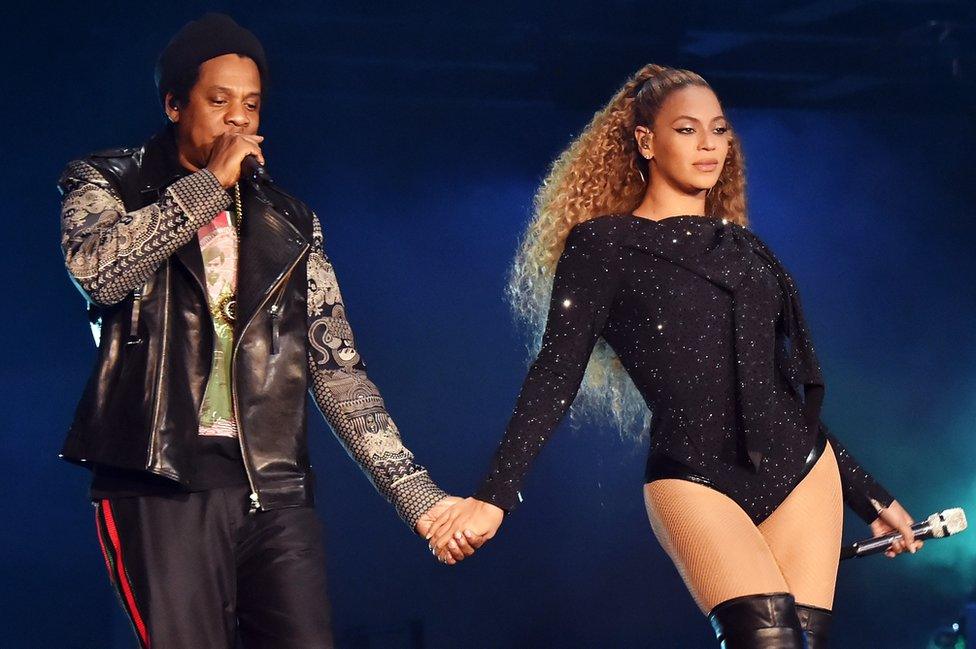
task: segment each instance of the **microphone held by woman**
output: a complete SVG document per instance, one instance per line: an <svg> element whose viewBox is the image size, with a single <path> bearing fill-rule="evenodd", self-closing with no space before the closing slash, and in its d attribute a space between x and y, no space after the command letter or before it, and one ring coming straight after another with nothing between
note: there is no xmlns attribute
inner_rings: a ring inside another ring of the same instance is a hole
<svg viewBox="0 0 976 649"><path fill-rule="evenodd" d="M915 540L938 539L956 534L966 529L968 525L963 508L951 508L932 515L911 527ZM885 552L893 542L902 538L901 534L896 532L859 541L841 550L841 560Z"/></svg>

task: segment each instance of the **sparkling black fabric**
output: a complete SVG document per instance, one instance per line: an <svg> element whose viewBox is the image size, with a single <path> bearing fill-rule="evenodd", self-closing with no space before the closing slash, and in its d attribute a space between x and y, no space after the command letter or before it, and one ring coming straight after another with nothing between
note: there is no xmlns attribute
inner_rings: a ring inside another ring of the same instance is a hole
<svg viewBox="0 0 976 649"><path fill-rule="evenodd" d="M652 411L650 455L660 454L696 470L741 505L757 524L767 517L796 485L818 430L823 381L792 278L758 236L744 228L713 217L677 216L655 221L630 215L609 215L582 223L571 231L556 270L548 320L539 355L529 370L512 418L486 478L475 496L511 511L520 499L520 485L531 463L566 412L576 394L594 344L601 336L611 345ZM877 509L890 503L891 497L831 435L840 466L846 500L865 521L875 520Z"/></svg>

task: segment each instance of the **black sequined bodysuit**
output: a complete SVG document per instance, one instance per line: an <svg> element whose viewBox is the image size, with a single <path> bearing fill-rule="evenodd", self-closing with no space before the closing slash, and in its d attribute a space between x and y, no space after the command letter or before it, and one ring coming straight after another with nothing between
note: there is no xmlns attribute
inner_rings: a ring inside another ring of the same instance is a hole
<svg viewBox="0 0 976 649"><path fill-rule="evenodd" d="M713 217L675 216L656 221L629 215L599 216L573 228L555 272L550 310L540 352L528 372L511 419L488 475L474 496L510 511L521 498L519 487L531 463L573 402L594 344L601 336L614 350L652 412L650 459L683 465L735 500L757 524L774 511L801 479L814 439L825 430L819 417L823 383L792 279L761 239L743 227ZM868 523L893 499L831 435L827 435L839 463L846 502Z"/></svg>

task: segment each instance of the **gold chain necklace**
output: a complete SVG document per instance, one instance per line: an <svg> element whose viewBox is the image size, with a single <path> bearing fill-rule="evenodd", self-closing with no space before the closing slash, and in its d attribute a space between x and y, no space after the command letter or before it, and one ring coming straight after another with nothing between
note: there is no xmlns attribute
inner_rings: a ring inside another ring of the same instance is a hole
<svg viewBox="0 0 976 649"><path fill-rule="evenodd" d="M235 223L238 240L238 249L240 246L241 225L243 218L243 214L241 194L240 190L239 183L235 183L235 206L236 210L235 219Z"/></svg>

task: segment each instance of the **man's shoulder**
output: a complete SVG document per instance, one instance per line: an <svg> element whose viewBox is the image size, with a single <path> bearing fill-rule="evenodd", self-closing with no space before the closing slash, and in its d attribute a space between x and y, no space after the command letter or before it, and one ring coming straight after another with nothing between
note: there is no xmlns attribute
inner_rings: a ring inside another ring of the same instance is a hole
<svg viewBox="0 0 976 649"><path fill-rule="evenodd" d="M309 220L310 222L316 218L313 211L305 202L289 192L276 183L272 183L265 186L264 190L266 194L270 194L269 198L271 198L273 203L285 205L289 212L294 212L296 217Z"/></svg>
<svg viewBox="0 0 976 649"><path fill-rule="evenodd" d="M120 147L103 149L89 153L85 158L94 158L98 159L109 158L132 157L140 153L143 149L143 147Z"/></svg>
<svg viewBox="0 0 976 649"><path fill-rule="evenodd" d="M145 149L144 145L137 147L128 147L104 149L90 153L83 161L104 174L108 174L115 177L121 177L141 166Z"/></svg>
<svg viewBox="0 0 976 649"><path fill-rule="evenodd" d="M68 167L81 164L99 168L105 165L111 165L115 160L120 164L125 164L130 161L140 162L145 150L145 146L132 146L130 147L115 147L96 150L74 158L69 161L67 165Z"/></svg>
<svg viewBox="0 0 976 649"><path fill-rule="evenodd" d="M274 182L264 186L265 191L270 191L277 197L283 198L285 202L292 203L296 207L306 211L311 211L305 202L283 188L278 183Z"/></svg>
<svg viewBox="0 0 976 649"><path fill-rule="evenodd" d="M296 228L307 240L311 241L317 229L318 218L310 207L303 201L287 191L275 182L262 186L262 192L265 198L276 211Z"/></svg>
<svg viewBox="0 0 976 649"><path fill-rule="evenodd" d="M59 179L58 185L63 193L79 184L91 184L108 189L110 187L117 190L116 186L122 177L141 165L144 147L120 147L101 149L71 160L66 165Z"/></svg>

